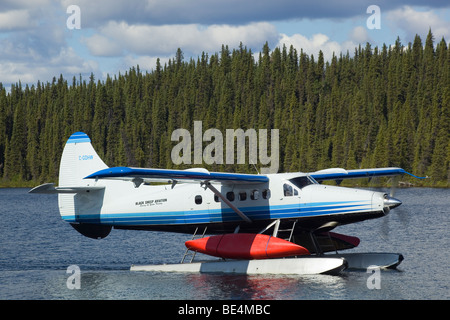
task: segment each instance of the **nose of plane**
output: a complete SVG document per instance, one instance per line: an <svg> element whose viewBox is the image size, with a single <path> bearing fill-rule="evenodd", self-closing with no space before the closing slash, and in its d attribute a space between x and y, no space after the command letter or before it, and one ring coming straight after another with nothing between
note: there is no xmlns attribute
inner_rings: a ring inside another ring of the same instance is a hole
<svg viewBox="0 0 450 320"><path fill-rule="evenodd" d="M397 207L403 203L399 200L395 198L391 197L386 194L384 196L384 207L388 207L390 209L396 208Z"/></svg>

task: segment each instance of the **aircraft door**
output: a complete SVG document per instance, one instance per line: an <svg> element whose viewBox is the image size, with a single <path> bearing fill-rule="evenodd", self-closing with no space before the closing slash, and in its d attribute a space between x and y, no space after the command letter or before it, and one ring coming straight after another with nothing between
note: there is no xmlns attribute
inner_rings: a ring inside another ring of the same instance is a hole
<svg viewBox="0 0 450 320"><path fill-rule="evenodd" d="M198 190L189 197L188 202L187 210L185 210L185 215L186 221L189 220L193 223L208 223L213 222L213 213L217 211L217 203L214 201L212 193L208 190L201 189Z"/></svg>

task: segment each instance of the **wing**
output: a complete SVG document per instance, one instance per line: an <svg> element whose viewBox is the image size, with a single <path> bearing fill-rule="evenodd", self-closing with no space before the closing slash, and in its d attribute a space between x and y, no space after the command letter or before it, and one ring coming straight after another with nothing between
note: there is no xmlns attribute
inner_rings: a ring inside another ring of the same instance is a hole
<svg viewBox="0 0 450 320"><path fill-rule="evenodd" d="M243 219L247 222L253 222L249 218L214 187L210 182L218 182L227 184L242 183L250 184L261 183L265 183L269 181L268 177L264 175L225 173L210 172L205 169L198 169L178 170L164 169L142 168L115 167L111 168L105 169L96 172L84 178L87 179L111 179L128 180L133 182L137 188L142 182L152 180L170 180L174 183L180 180L187 182L194 181L202 183L219 197Z"/></svg>
<svg viewBox="0 0 450 320"><path fill-rule="evenodd" d="M179 180L188 182L189 181L209 181L225 183L264 183L269 181L268 177L264 175L231 173L226 173L210 172L205 169L196 169L180 170L164 169L142 168L118 167L114 167L101 170L91 174L83 179L108 179L131 180L137 179L150 180Z"/></svg>
<svg viewBox="0 0 450 320"><path fill-rule="evenodd" d="M322 170L310 173L308 174L311 176L317 181L333 180L337 180L357 178L368 178L386 176L394 176L398 175L407 174L419 179L424 179L428 177L419 177L412 174L408 172L401 168L393 167L387 168L363 169L350 170L346 170L341 168L335 168Z"/></svg>

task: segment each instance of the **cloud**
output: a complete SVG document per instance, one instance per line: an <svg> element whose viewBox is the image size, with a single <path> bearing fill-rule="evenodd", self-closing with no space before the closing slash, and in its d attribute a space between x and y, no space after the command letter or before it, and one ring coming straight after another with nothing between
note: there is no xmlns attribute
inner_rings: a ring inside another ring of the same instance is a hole
<svg viewBox="0 0 450 320"><path fill-rule="evenodd" d="M85 74L92 72L98 72L98 64L91 59L85 59L78 55L74 48L70 47L68 43L73 34L67 29L66 24L67 15L66 10L62 10L57 2L48 0L27 1L23 0L7 0L2 2L0 10L0 82L7 86L20 80L24 84L30 84L35 83L39 80L44 81L50 81L55 76L62 74L67 77L74 75Z"/></svg>
<svg viewBox="0 0 450 320"><path fill-rule="evenodd" d="M424 38L429 31L430 27L434 36L439 42L443 36L447 42L450 38L450 21L445 21L438 15L432 11L417 11L409 6L404 6L404 7L388 12L386 18L391 28L403 30L406 34L406 41L413 41L416 34Z"/></svg>
<svg viewBox="0 0 450 320"><path fill-rule="evenodd" d="M374 4L374 0L363 0L357 1L343 0L339 1L329 0L318 1L300 0L281 0L277 1L269 0L248 1L236 0L219 1L201 0L180 1L176 0L134 0L131 5L128 1L116 0L60 0L60 6L66 8L70 5L75 4L81 8L83 23L86 27L97 27L112 21L134 24L162 25L169 24L197 24L206 25L217 24L240 25L254 22L287 20L292 19L318 19L323 18L330 19L342 19L354 17L365 13L368 6ZM418 4L430 8L449 7L447 2L440 0L430 0L425 3L419 0L400 1L378 0L376 4L385 12L399 8L408 3L414 5Z"/></svg>
<svg viewBox="0 0 450 320"><path fill-rule="evenodd" d="M204 51L207 52L215 52L220 51L222 43L232 46L238 46L240 42L250 47L256 47L261 48L265 41L277 42L278 34L275 27L271 24L266 22L254 23L242 26L220 25L215 25L205 26L196 24L168 25L155 26L151 25L131 25L125 22L110 22L99 29L99 33L83 40L91 54L101 56L121 56L127 54L131 54L151 56L174 54L178 48L193 54L199 54Z"/></svg>
<svg viewBox="0 0 450 320"><path fill-rule="evenodd" d="M93 36L87 38L82 36L81 43L86 45L89 49L92 55L104 57L118 56L122 55L123 50L119 43L112 40L107 37L98 34L94 34Z"/></svg>
<svg viewBox="0 0 450 320"><path fill-rule="evenodd" d="M59 54L55 55L48 60L48 67L53 75L59 75L59 73L76 75L89 73L94 70L98 70L98 65L95 61L91 60L85 60L76 54L73 48L69 47L61 47Z"/></svg>
<svg viewBox="0 0 450 320"><path fill-rule="evenodd" d="M324 34L318 33L309 38L300 34L296 34L289 36L283 34L277 46L281 47L284 45L289 48L291 45L296 48L298 52L302 49L305 54L312 55L317 59L320 50L322 51L325 60L330 61L334 53L335 56L339 56L342 51L345 55L348 49L351 54L355 48L359 45L351 40L344 41L343 43L339 43L336 41L332 41L328 36Z"/></svg>
<svg viewBox="0 0 450 320"><path fill-rule="evenodd" d="M2 12L0 12L0 31L8 30L21 29L30 27L36 25L31 20L28 10L13 10Z"/></svg>
<svg viewBox="0 0 450 320"><path fill-rule="evenodd" d="M352 30L350 34L350 39L358 44L361 43L371 42L371 39L369 35L366 27L358 26L353 29Z"/></svg>
<svg viewBox="0 0 450 320"><path fill-rule="evenodd" d="M0 73L1 77L0 82L7 84L15 83L20 80L23 84L27 83L30 84L37 83L38 80L43 81L49 81L54 77L62 74L66 76L71 75L88 74L91 72L98 72L98 63L91 60L86 61L77 55L73 49L69 47L62 47L57 54L52 56L45 60L39 59L26 59L10 60L0 59ZM31 52L29 56L33 55Z"/></svg>
<svg viewBox="0 0 450 320"><path fill-rule="evenodd" d="M2 0L1 3L1 11L7 11L17 9L28 9L32 10L37 8L40 7L44 7L49 5L52 0L32 0L34 1L26 0Z"/></svg>

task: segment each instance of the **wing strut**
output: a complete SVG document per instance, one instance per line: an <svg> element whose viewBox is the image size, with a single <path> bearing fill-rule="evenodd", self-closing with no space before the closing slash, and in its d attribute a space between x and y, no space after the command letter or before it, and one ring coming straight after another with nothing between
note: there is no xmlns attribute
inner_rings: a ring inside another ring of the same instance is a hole
<svg viewBox="0 0 450 320"><path fill-rule="evenodd" d="M249 218L241 211L235 206L224 196L213 186L211 184L209 181L207 181L203 184L209 189L216 195L220 198L232 209L244 220L247 222L251 223L253 221Z"/></svg>

